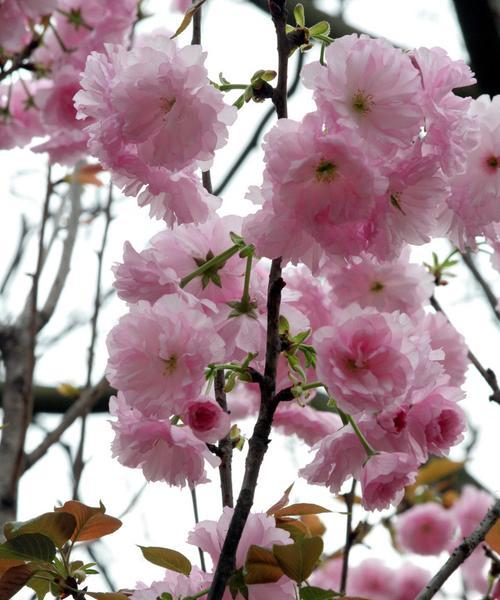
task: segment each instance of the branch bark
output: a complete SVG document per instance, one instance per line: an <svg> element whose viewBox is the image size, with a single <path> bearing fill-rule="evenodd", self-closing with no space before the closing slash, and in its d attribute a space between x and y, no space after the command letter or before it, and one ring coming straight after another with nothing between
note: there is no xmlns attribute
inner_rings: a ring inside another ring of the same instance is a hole
<svg viewBox="0 0 500 600"><path fill-rule="evenodd" d="M492 309L497 319L500 320L500 313L497 308L498 299L478 268L472 256L469 252L460 253L465 264L476 281L482 289L486 298Z"/></svg>
<svg viewBox="0 0 500 600"><path fill-rule="evenodd" d="M484 540L486 535L500 517L500 500L497 500L487 513L483 520L478 527L472 534L465 538L461 544L455 549L449 558L434 576L425 588L420 593L415 600L429 600L433 598L447 580L472 553L479 545Z"/></svg>
<svg viewBox="0 0 500 600"><path fill-rule="evenodd" d="M234 507L232 478L232 462L233 446L229 434L221 440L220 439L218 446L220 454L221 463L219 467L220 482L223 508L227 506ZM225 390L224 392L225 380L224 371L221 370L216 373L214 385L215 387L215 398L220 407L226 412L228 412Z"/></svg>

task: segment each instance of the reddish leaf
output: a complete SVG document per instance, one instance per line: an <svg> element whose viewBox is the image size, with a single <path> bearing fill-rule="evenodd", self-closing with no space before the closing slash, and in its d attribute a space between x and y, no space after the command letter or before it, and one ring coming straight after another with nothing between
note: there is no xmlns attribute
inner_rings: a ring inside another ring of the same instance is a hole
<svg viewBox="0 0 500 600"><path fill-rule="evenodd" d="M25 562L19 559L0 559L0 576L4 573L11 568L16 566L23 565L24 563Z"/></svg>
<svg viewBox="0 0 500 600"><path fill-rule="evenodd" d="M318 514L331 512L330 510L318 505L309 503L299 503L291 505L279 509L274 513L276 517L295 516Z"/></svg>
<svg viewBox="0 0 500 600"><path fill-rule="evenodd" d="M279 501L270 507L265 513L270 516L275 514L279 510L286 506L288 504L289 500L290 493L295 483L292 483L285 491Z"/></svg>
<svg viewBox="0 0 500 600"><path fill-rule="evenodd" d="M495 524L488 533L485 538L486 543L497 553L500 553L500 520L497 520Z"/></svg>
<svg viewBox="0 0 500 600"><path fill-rule="evenodd" d="M27 582L31 577L33 573L33 568L29 565L22 564L17 566L12 567L3 574L0 579L0 600L8 600L24 587Z"/></svg>
<svg viewBox="0 0 500 600"><path fill-rule="evenodd" d="M96 539L112 533L121 527L122 523L119 519L105 514L105 507L101 503L99 507L90 507L77 501L68 501L61 507L54 508L56 512L62 512L72 514L76 520L76 527L71 539L74 541L87 541Z"/></svg>
<svg viewBox="0 0 500 600"><path fill-rule="evenodd" d="M252 544L249 549L247 554L245 566L246 573L245 578L245 583L249 585L254 584L273 583L279 580L284 574L272 552L264 548Z"/></svg>

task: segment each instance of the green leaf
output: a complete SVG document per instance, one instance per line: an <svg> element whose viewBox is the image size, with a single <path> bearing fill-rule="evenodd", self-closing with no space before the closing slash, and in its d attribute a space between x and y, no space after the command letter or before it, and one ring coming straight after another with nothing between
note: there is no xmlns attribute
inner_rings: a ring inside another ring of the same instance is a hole
<svg viewBox="0 0 500 600"><path fill-rule="evenodd" d="M76 520L74 516L68 513L58 512L49 512L24 522L9 522L4 525L4 534L6 539L9 540L23 534L34 533L39 533L44 535L53 541L56 546L60 548L71 538L76 526Z"/></svg>
<svg viewBox="0 0 500 600"><path fill-rule="evenodd" d="M0 600L8 600L24 587L33 574L33 568L29 565L20 565L8 569L0 578Z"/></svg>
<svg viewBox="0 0 500 600"><path fill-rule="evenodd" d="M120 592L90 592L86 591L85 594L97 600L129 600L129 596L127 594Z"/></svg>
<svg viewBox="0 0 500 600"><path fill-rule="evenodd" d="M276 558L279 565L287 576L299 584L306 580L310 575L315 567L323 550L323 541L319 536L298 539L294 544L280 545L273 545L273 553Z"/></svg>
<svg viewBox="0 0 500 600"><path fill-rule="evenodd" d="M304 8L302 4L298 3L294 8L294 16L296 24L299 27L305 27L305 19Z"/></svg>
<svg viewBox="0 0 500 600"><path fill-rule="evenodd" d="M41 579L35 576L28 581L26 585L32 589L35 593L38 600L43 600L50 590L50 582L45 579Z"/></svg>
<svg viewBox="0 0 500 600"><path fill-rule="evenodd" d="M321 588L310 586L312 587L305 587L300 589L300 600L331 600L340 596L341 595L331 590L325 590Z"/></svg>
<svg viewBox="0 0 500 600"><path fill-rule="evenodd" d="M38 533L31 534L23 534L9 540L0 545L0 558L9 558L27 560L31 560L47 562L51 562L55 556L56 552L56 547L52 540L46 536Z"/></svg>
<svg viewBox="0 0 500 600"><path fill-rule="evenodd" d="M320 21L311 27L309 30L310 35L314 37L318 35L321 35L328 36L330 32L330 24L326 21Z"/></svg>
<svg viewBox="0 0 500 600"><path fill-rule="evenodd" d="M159 547L147 547L139 546L144 557L150 562L158 566L189 576L192 566L189 560L181 553L175 550Z"/></svg>
<svg viewBox="0 0 500 600"><path fill-rule="evenodd" d="M182 33L190 24L193 17L206 0L198 0L192 4L187 10L184 15L183 19L181 23L174 34L172 35L170 39L173 39Z"/></svg>
<svg viewBox="0 0 500 600"><path fill-rule="evenodd" d="M240 595L247 600L249 599L249 595L248 588L245 582L243 574L242 569L239 569L232 575L228 581L228 587L230 591L232 599L234 600Z"/></svg>
<svg viewBox="0 0 500 600"><path fill-rule="evenodd" d="M165 592L160 595L161 600L173 600L173 598L171 594L167 592Z"/></svg>

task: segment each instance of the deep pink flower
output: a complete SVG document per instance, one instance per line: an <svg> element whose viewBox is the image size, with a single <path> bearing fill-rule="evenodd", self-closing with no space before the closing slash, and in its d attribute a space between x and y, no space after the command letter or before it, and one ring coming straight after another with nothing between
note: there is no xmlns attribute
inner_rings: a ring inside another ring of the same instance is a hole
<svg viewBox="0 0 500 600"><path fill-rule="evenodd" d="M107 373L110 384L125 394L129 403L146 414L156 414L167 418L174 414L182 414L187 402L199 396L204 384L204 370L209 363L220 361L223 357L223 342L214 329L213 324L193 298L186 294L176 294L163 297L153 305L143 301L131 307L130 312L121 318L118 324L109 333L107 342L109 354Z"/></svg>
<svg viewBox="0 0 500 600"><path fill-rule="evenodd" d="M156 581L148 586L141 582L138 583L135 590L131 596L132 600L155 600L162 597L162 594L166 593L170 594L173 600L182 600L189 596L195 595L209 587L212 579L211 575L203 572L197 567L193 565L189 576L166 569L164 580Z"/></svg>
<svg viewBox="0 0 500 600"><path fill-rule="evenodd" d="M231 422L230 417L217 403L214 399L208 396L200 396L200 397L187 403L184 414L185 422L189 426L196 437L205 442L214 443L221 439L228 434L231 427Z"/></svg>
<svg viewBox="0 0 500 600"><path fill-rule="evenodd" d="M342 485L349 477L353 476L357 478L367 457L364 449L350 425L348 425L327 436L315 446L312 450L317 452L311 463L299 471L300 475L311 484L327 486L333 494L339 493Z"/></svg>
<svg viewBox="0 0 500 600"><path fill-rule="evenodd" d="M413 507L398 516L396 526L397 539L403 549L422 555L437 555L447 549L455 531L456 523L452 513L433 501Z"/></svg>
<svg viewBox="0 0 500 600"><path fill-rule="evenodd" d="M110 413L118 420L110 422L116 434L112 444L113 456L118 458L119 462L125 466L133 468L141 467L147 481L164 481L170 485L182 487L187 484L191 487L208 481L205 470L205 460L213 467L219 466L220 460L209 451L205 443L196 437L189 427L176 426L171 424L169 419L161 419L146 416L138 410L130 407L124 395L120 394L117 398L113 397L110 404Z"/></svg>
<svg viewBox="0 0 500 600"><path fill-rule="evenodd" d="M404 496L404 488L414 482L418 466L417 461L410 455L403 453L389 453L383 452L370 458L363 467L360 478L362 490L363 506L368 510L383 510L391 505L397 506Z"/></svg>

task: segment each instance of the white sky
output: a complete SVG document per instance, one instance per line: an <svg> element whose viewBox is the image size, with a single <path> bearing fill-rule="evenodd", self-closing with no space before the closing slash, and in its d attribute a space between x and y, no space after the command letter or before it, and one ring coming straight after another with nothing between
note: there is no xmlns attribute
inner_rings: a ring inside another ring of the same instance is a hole
<svg viewBox="0 0 500 600"><path fill-rule="evenodd" d="M124 527L96 550L110 566L110 573L120 587L133 587L137 579L161 578L161 570L142 561L135 544L169 546L184 551L196 562L197 554L183 543L193 523L188 490L179 490L151 483L142 496L139 505L126 516ZM221 70L231 82L245 83L258 68L277 68L273 24L257 9L242 1L218 0L204 8L204 45L209 53L207 64L213 80ZM382 35L403 46L441 45L455 58L467 58L449 0L352 0L346 3L345 17L348 22L373 34ZM26 212L34 222L41 210L44 159L22 150L0 155L0 197L5 204L0 222L3 264L7 263L16 240L20 212ZM87 465L83 479L83 500L95 506L101 498L111 514L118 515L143 483L142 473L123 468L110 458L111 431L105 417L92 417L86 452ZM470 346L485 363L500 372L498 331L486 306L477 297L477 291L464 269L460 269L460 280L437 292L457 328L466 336ZM500 477L495 458L498 453L498 407L487 403L488 388L475 373L471 373L466 386L469 393L464 405L473 423L481 427L481 437L472 459L471 470L500 494ZM56 503L70 497L68 460L60 448L53 448L47 457L22 479L19 518L24 519L49 509ZM296 477L297 468L307 461L307 450L288 439L275 435L262 472L255 509L266 509ZM90 314L95 276L95 251L101 242L98 232L82 232L78 243L76 260L58 312L66 316L73 313ZM86 327L74 332L52 351L41 356L36 373L38 381L51 384L68 381L78 385L84 380L89 331ZM129 239L139 251L161 224L150 221L145 210L139 210L132 198L117 202L106 257L105 288L112 282L109 266L120 259L124 240ZM230 134L229 144L217 155L212 175L215 186L222 177L268 106L251 103L244 108ZM225 191L223 212L246 213L250 206L243 198L248 185L261 183L260 150L246 164ZM217 473L213 472L214 483L199 488L201 518L217 518L220 512ZM103 336L125 309L122 303L112 302L101 315L100 326L102 335L97 356L96 378L100 376L105 360ZM323 488L309 487L298 479L293 494L293 500L316 501L337 510L343 510ZM333 551L343 544L344 516L332 515L324 518L328 528L326 550ZM149 2L150 11L162 15L144 24L148 29L162 25L174 31L180 18L170 15L163 0ZM386 556L388 563L401 560L388 547L386 532L380 531L369 538L378 556ZM309 95L303 90L290 101L289 117L298 119L313 106ZM0 300L0 319L17 308L29 284L26 278L16 284L14 298L7 304ZM498 274L490 269L484 256L480 262L500 293ZM49 336L63 327L67 319L59 317L46 329ZM354 564L371 554L366 548L356 547L353 553ZM30 171L17 179L15 185L20 197L11 193L11 177L21 169ZM78 429L74 426L65 434L65 441L74 444L78 438ZM417 260L429 260L431 249L422 247L415 254ZM417 558L415 562L432 569L436 559ZM43 419L45 427L51 428L59 421L55 416ZM237 490L243 455L236 457ZM321 0L320 6L326 10L338 4L329 0ZM34 445L41 435L34 431L30 441ZM181 36L181 43L189 43L190 32ZM91 582L91 589L104 589L103 585ZM439 244L443 252L447 252L447 244ZM24 271L34 268L26 264ZM310 56L317 58L315 49ZM250 433L250 422L245 430Z"/></svg>

